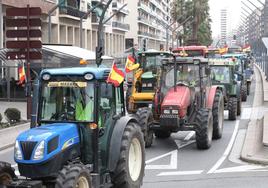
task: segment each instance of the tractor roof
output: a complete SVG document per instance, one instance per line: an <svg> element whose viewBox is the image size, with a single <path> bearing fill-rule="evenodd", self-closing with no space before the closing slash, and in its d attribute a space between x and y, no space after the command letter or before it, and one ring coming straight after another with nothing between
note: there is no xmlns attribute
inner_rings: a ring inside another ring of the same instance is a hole
<svg viewBox="0 0 268 188"><path fill-rule="evenodd" d="M176 57L176 62L179 63L187 64L185 63L189 64L193 64L197 61L198 61L203 64L208 64L208 62L209 62L207 58L197 57L199 58L195 57Z"/></svg>
<svg viewBox="0 0 268 188"><path fill-rule="evenodd" d="M167 55L172 55L172 53L167 51L161 51L155 50L151 49L153 50L142 51L144 52L139 52L139 54L152 55L162 55L160 54Z"/></svg>
<svg viewBox="0 0 268 188"><path fill-rule="evenodd" d="M235 62L232 61L232 59L225 59L216 58L212 59L209 59L209 64L213 66L230 66L235 65Z"/></svg>
<svg viewBox="0 0 268 188"><path fill-rule="evenodd" d="M47 73L51 75L65 75L78 76L82 76L86 74L86 73L90 73L93 74L96 79L102 79L107 78L107 77L109 74L111 69L110 68L106 68L88 67L76 67L74 68L63 68L49 69L45 69L41 72L41 76L42 75L46 73Z"/></svg>
<svg viewBox="0 0 268 188"><path fill-rule="evenodd" d="M229 53L231 54L226 54L222 55L222 57L227 58L233 58L231 57L240 58L246 56L246 54L240 53Z"/></svg>

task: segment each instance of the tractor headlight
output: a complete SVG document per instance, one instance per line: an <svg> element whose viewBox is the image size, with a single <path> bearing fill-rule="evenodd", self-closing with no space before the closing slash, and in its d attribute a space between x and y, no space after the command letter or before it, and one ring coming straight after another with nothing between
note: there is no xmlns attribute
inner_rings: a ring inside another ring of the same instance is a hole
<svg viewBox="0 0 268 188"><path fill-rule="evenodd" d="M164 110L163 113L166 114L170 114L170 110Z"/></svg>
<svg viewBox="0 0 268 188"><path fill-rule="evenodd" d="M147 85L148 84L144 83L143 82L142 87L147 87Z"/></svg>
<svg viewBox="0 0 268 188"><path fill-rule="evenodd" d="M44 141L41 141L37 147L34 154L33 160L39 160L43 158L44 156L45 145Z"/></svg>
<svg viewBox="0 0 268 188"><path fill-rule="evenodd" d="M15 159L22 160L22 153L20 148L19 143L20 142L16 141L14 151Z"/></svg>
<svg viewBox="0 0 268 188"><path fill-rule="evenodd" d="M148 83L147 86L148 87L152 87L153 86L152 83Z"/></svg>
<svg viewBox="0 0 268 188"><path fill-rule="evenodd" d="M177 110L172 110L172 114L178 114L180 112Z"/></svg>
<svg viewBox="0 0 268 188"><path fill-rule="evenodd" d="M51 76L50 74L44 74L42 77L42 79L46 81L50 80Z"/></svg>

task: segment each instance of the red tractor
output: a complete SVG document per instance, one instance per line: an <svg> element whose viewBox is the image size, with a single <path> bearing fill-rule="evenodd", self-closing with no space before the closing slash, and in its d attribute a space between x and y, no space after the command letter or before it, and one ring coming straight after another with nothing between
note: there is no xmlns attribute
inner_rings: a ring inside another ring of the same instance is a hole
<svg viewBox="0 0 268 188"><path fill-rule="evenodd" d="M217 86L212 86L210 78L210 68L208 64L208 59L202 58L182 58L181 57L171 60L166 60L161 63L163 63L161 85L157 92L156 92L154 104L154 116L156 122L151 127L154 132L156 137L161 138L165 138L169 137L171 133L181 131L195 131L196 135L196 143L198 149L207 149L211 147L212 138L217 139L222 137L224 114L224 100L221 88Z"/></svg>

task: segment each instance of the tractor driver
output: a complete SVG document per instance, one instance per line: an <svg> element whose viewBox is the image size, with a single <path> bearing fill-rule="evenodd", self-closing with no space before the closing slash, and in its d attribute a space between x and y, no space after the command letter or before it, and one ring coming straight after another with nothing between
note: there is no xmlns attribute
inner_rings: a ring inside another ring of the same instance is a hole
<svg viewBox="0 0 268 188"><path fill-rule="evenodd" d="M178 81L183 81L189 84L191 85L189 86L194 86L196 85L195 74L194 70L191 70L193 69L189 66L187 65L183 65L181 66L180 66L178 71L177 74Z"/></svg>
<svg viewBox="0 0 268 188"><path fill-rule="evenodd" d="M219 81L227 81L229 76L228 71L227 72L226 68L218 68L215 73L215 79Z"/></svg>

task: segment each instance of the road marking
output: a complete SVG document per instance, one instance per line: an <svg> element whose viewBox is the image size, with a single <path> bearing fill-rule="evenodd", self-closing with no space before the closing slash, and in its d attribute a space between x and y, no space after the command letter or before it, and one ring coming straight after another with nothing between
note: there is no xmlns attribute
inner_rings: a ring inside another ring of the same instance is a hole
<svg viewBox="0 0 268 188"><path fill-rule="evenodd" d="M243 120L247 119L251 119L250 118L252 112L252 108L243 108L241 116L240 120L241 119L245 119Z"/></svg>
<svg viewBox="0 0 268 188"><path fill-rule="evenodd" d="M180 145L179 145L176 143L178 147L178 149L181 149L191 144L197 142L194 140L192 140L184 144Z"/></svg>
<svg viewBox="0 0 268 188"><path fill-rule="evenodd" d="M149 170L164 169L177 169L177 162L178 150L174 150L174 151L169 152L165 154L158 156L146 161L146 165L145 169ZM166 165L148 165L148 164L163 158L168 157L166 156L170 156L170 164Z"/></svg>
<svg viewBox="0 0 268 188"><path fill-rule="evenodd" d="M208 172L207 172L208 174L213 173L218 169L227 157L231 150L233 145L238 131L239 123L241 121L237 120L236 121L235 128L229 143L222 156Z"/></svg>
<svg viewBox="0 0 268 188"><path fill-rule="evenodd" d="M195 131L190 131L184 139L184 141L188 141L195 135Z"/></svg>
<svg viewBox="0 0 268 188"><path fill-rule="evenodd" d="M213 173L225 173L240 172L253 171L257 171L262 170L262 172L264 168L267 168L267 166L250 165L241 165L243 166L239 166L233 167L225 168L213 171L215 172Z"/></svg>
<svg viewBox="0 0 268 188"><path fill-rule="evenodd" d="M18 170L16 170L15 173L16 176L20 176L20 174Z"/></svg>
<svg viewBox="0 0 268 188"><path fill-rule="evenodd" d="M199 170L195 171L182 171L168 172L163 172L158 174L157 176L173 176L188 175L197 175L202 173L204 171L202 170Z"/></svg>

